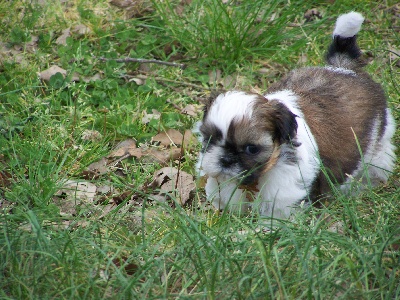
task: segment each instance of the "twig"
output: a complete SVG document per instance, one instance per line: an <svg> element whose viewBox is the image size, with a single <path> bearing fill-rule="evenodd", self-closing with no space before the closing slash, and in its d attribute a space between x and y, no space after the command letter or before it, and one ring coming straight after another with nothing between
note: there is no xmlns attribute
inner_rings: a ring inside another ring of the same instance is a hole
<svg viewBox="0 0 400 300"><path fill-rule="evenodd" d="M151 59L132 58L128 57L124 58L116 59L101 57L100 56L99 60L104 61L112 61L126 63L132 62L141 63L152 63L170 66L177 67L181 68L182 70L186 68L186 65L184 64L169 62Z"/></svg>
<svg viewBox="0 0 400 300"><path fill-rule="evenodd" d="M186 82L173 80L160 77L154 77L146 75L138 74L134 76L128 75L125 76L128 78L132 78L136 77L137 78L146 80L146 79L150 78L156 81L162 81L177 84L183 86L187 86L202 90L209 90L211 89L200 85L195 84Z"/></svg>

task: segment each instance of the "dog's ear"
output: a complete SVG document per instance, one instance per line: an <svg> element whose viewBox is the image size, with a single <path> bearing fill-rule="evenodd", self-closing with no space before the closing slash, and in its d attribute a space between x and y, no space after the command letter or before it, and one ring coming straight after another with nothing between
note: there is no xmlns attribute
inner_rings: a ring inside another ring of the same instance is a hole
<svg viewBox="0 0 400 300"><path fill-rule="evenodd" d="M290 111L285 105L277 101L272 101L271 104L273 105L275 113L271 116L275 119L275 126L274 139L279 141L281 143L290 142L296 137L298 125L296 119L297 116Z"/></svg>

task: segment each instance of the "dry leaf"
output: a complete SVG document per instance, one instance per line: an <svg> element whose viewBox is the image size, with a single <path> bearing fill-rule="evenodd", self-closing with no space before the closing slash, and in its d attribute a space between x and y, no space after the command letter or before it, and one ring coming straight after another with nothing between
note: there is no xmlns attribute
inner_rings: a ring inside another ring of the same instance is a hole
<svg viewBox="0 0 400 300"><path fill-rule="evenodd" d="M36 52L39 39L39 37L37 36L31 36L31 41L26 43L24 49L25 47L25 51L32 53Z"/></svg>
<svg viewBox="0 0 400 300"><path fill-rule="evenodd" d="M134 3L137 1L129 0L111 0L110 3L111 4L116 6L120 8L127 8L132 6L136 4Z"/></svg>
<svg viewBox="0 0 400 300"><path fill-rule="evenodd" d="M216 85L221 81L222 75L222 71L218 69L216 70L211 70L208 72L209 78L209 82L210 86L212 86Z"/></svg>
<svg viewBox="0 0 400 300"><path fill-rule="evenodd" d="M314 21L316 18L320 19L322 18L322 14L318 11L319 10L315 8L307 10L304 14L304 18L306 19L306 22Z"/></svg>
<svg viewBox="0 0 400 300"><path fill-rule="evenodd" d="M84 77L83 80L83 81L87 83L95 81L101 80L101 78L102 78L100 73L97 73L92 76L88 77Z"/></svg>
<svg viewBox="0 0 400 300"><path fill-rule="evenodd" d="M159 120L161 116L161 113L158 111L154 109L153 109L151 114L147 114L146 110L145 112L144 110L144 115L141 120L143 124L147 124L152 120Z"/></svg>
<svg viewBox="0 0 400 300"><path fill-rule="evenodd" d="M170 146L171 144L178 145L182 144L183 136L180 132L174 129L168 129L167 131L163 132L160 133L153 137L152 140L154 142L158 142L163 146Z"/></svg>
<svg viewBox="0 0 400 300"><path fill-rule="evenodd" d="M48 82L52 76L58 73L60 73L65 77L67 73L67 71L61 68L56 65L54 65L49 68L39 73L39 76L41 80Z"/></svg>
<svg viewBox="0 0 400 300"><path fill-rule="evenodd" d="M92 203L96 194L97 187L93 184L89 182L85 181L68 180L63 186L55 195L60 197L57 199L55 199L56 204L60 207L61 214L73 215L76 214L76 209L77 205L84 203Z"/></svg>
<svg viewBox="0 0 400 300"><path fill-rule="evenodd" d="M95 130L84 130L81 136L82 141L83 140L96 142L94 141L99 141L103 138L102 137L101 133Z"/></svg>
<svg viewBox="0 0 400 300"><path fill-rule="evenodd" d="M82 24L80 24L73 27L72 32L78 35L85 35L91 33L91 29L88 27Z"/></svg>
<svg viewBox="0 0 400 300"><path fill-rule="evenodd" d="M182 109L182 113L190 116L197 117L198 115L201 110L201 106L198 105L196 106L192 104L188 104L185 108Z"/></svg>
<svg viewBox="0 0 400 300"><path fill-rule="evenodd" d="M171 160L176 160L180 158L181 154L181 149L176 147L172 147L167 149L162 150L153 148L145 150L143 150L143 156L141 159L142 162L149 163L158 163L164 165L168 164Z"/></svg>
<svg viewBox="0 0 400 300"><path fill-rule="evenodd" d="M141 78L133 78L129 79L129 81L130 82L134 81L137 85L144 85L146 82L146 80Z"/></svg>
<svg viewBox="0 0 400 300"><path fill-rule="evenodd" d="M111 261L115 264L115 266L119 268L123 267L123 268L128 275L133 275L138 271L139 267L137 264L130 262L127 263L128 259L127 257L123 256L120 258L115 258Z"/></svg>
<svg viewBox="0 0 400 300"><path fill-rule="evenodd" d="M171 167L165 167L154 173L154 181L150 185L151 187L159 189L158 199L162 199L168 197L175 199L182 205L183 205L192 198L192 193L195 189L195 183L193 179L193 176L181 170Z"/></svg>
<svg viewBox="0 0 400 300"><path fill-rule="evenodd" d="M61 35L56 39L55 43L59 45L67 45L67 38L71 36L71 33L70 28L66 28L68 29L63 30Z"/></svg>
<svg viewBox="0 0 400 300"><path fill-rule="evenodd" d="M108 161L107 158L104 157L100 159L100 160L89 165L86 170L93 174L95 178L96 177L97 177L108 172L109 170L107 166Z"/></svg>
<svg viewBox="0 0 400 300"><path fill-rule="evenodd" d="M116 145L115 149L112 151L108 157L110 158L115 157L121 157L131 153L133 150L137 149L136 146L136 141L132 139L128 139L126 140L125 140Z"/></svg>

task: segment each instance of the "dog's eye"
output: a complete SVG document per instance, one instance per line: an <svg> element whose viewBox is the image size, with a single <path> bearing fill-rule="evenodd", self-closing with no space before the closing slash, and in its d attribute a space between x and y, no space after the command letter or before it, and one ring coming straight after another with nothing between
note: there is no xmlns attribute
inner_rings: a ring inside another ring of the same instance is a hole
<svg viewBox="0 0 400 300"><path fill-rule="evenodd" d="M245 153L249 155L255 155L259 153L260 151L260 147L259 147L255 145L250 144L245 146Z"/></svg>

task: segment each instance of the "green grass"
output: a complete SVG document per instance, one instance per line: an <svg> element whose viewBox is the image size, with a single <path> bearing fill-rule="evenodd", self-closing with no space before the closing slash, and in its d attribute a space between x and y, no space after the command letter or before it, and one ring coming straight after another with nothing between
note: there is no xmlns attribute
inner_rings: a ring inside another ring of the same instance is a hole
<svg viewBox="0 0 400 300"><path fill-rule="evenodd" d="M359 37L359 43L369 59L368 70L384 87L396 119L400 122L399 57L387 51L400 49L398 6L395 1L370 2L360 1L233 1L193 0L189 5L174 1L138 1L134 8L121 9L105 1L80 0L63 2L17 0L0 2L0 148L0 299L288 299L400 299L400 210L399 167L387 184L351 197L337 193L328 207L307 209L292 220L282 221L272 233L262 229L270 222L255 215L241 216L218 214L205 205L203 190L199 188L191 202L182 207L172 199L164 203L154 202L147 187L160 165L151 161L126 159L90 181L97 186L110 188L110 192L97 194L93 202L76 200L75 212L66 211L68 196L56 194L67 180L85 180L84 170L91 164L108 155L119 141L132 137L140 144L151 147L151 138L160 131L171 128L181 131L191 128L199 118L182 114L179 109L207 97L212 89L231 88L265 91L271 83L297 65L321 65L337 15L352 10L362 12L367 18ZM145 69L137 63L103 62L99 58L129 57L181 62L186 64L186 69L154 64ZM186 148L182 160L167 163L194 175L198 146ZM67 77L55 74L48 83L41 81L37 74L55 64L67 71ZM315 7L323 18L305 22L304 12ZM100 132L100 139L86 140L82 135L87 129ZM65 45L57 44L57 39L67 27L72 29ZM144 123L141 118L156 111L161 113L160 119ZM84 24L89 31L83 34L74 32L75 26ZM96 75L100 75L100 80L84 80ZM396 134L394 143L399 144L400 136ZM74 73L79 75L80 81L73 80ZM225 83L230 77L235 84ZM219 72L216 80L211 75ZM139 84L144 75L147 79Z"/></svg>

